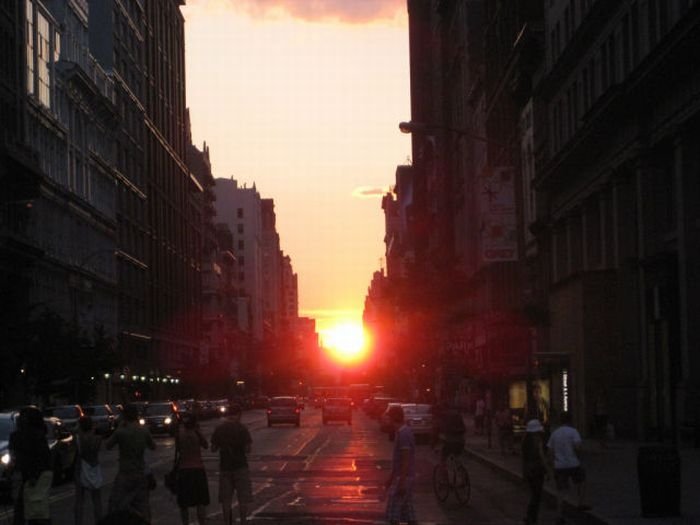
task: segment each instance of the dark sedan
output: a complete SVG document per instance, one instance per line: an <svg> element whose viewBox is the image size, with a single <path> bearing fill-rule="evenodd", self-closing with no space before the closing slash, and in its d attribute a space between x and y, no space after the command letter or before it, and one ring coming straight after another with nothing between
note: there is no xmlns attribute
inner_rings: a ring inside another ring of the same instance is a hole
<svg viewBox="0 0 700 525"><path fill-rule="evenodd" d="M140 420L141 424L147 426L152 434L174 434L179 420L177 408L173 402L153 402L144 406L143 411L140 416Z"/></svg>

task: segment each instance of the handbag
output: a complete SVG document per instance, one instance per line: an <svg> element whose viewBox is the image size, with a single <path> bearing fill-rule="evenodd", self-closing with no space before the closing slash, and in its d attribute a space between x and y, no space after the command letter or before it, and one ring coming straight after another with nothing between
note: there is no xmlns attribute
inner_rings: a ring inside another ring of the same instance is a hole
<svg viewBox="0 0 700 525"><path fill-rule="evenodd" d="M90 489L99 489L103 483L103 479L102 470L99 464L93 465L90 464L83 459L80 459L80 483L82 487Z"/></svg>

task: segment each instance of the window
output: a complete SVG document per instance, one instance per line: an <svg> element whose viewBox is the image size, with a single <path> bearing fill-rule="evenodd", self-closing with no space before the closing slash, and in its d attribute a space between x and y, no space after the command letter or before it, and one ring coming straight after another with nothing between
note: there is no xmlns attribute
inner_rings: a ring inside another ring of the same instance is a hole
<svg viewBox="0 0 700 525"><path fill-rule="evenodd" d="M237 218L242 219L244 217L244 213L243 208L238 208L237 211Z"/></svg>
<svg viewBox="0 0 700 525"><path fill-rule="evenodd" d="M47 107L51 107L50 100L50 67L52 56L50 46L49 22L41 13L37 13L37 54L36 71L38 79L38 98L41 103Z"/></svg>
<svg viewBox="0 0 700 525"><path fill-rule="evenodd" d="M244 225L243 223L239 223L237 226L237 231L239 234L243 234L244 232Z"/></svg>
<svg viewBox="0 0 700 525"><path fill-rule="evenodd" d="M34 35L33 12L33 5L31 1L27 0L26 5L26 25L27 47L27 91L29 94L33 94L35 90L34 81Z"/></svg>
<svg viewBox="0 0 700 525"><path fill-rule="evenodd" d="M243 250L245 246L244 240L238 240L238 248L239 250Z"/></svg>
<svg viewBox="0 0 700 525"><path fill-rule="evenodd" d="M245 260L244 256L240 255L237 259L238 259L238 263L240 267L244 266L245 262Z"/></svg>

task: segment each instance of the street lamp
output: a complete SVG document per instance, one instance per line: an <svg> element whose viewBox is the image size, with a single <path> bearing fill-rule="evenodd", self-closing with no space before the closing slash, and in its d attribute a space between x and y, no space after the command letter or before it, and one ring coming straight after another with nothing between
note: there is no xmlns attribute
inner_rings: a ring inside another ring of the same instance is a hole
<svg viewBox="0 0 700 525"><path fill-rule="evenodd" d="M416 133L438 132L445 131L455 134L460 137L465 136L485 143L498 144L499 143L475 133L470 130L457 128L449 126L438 124L410 121L406 122L404 121L399 123L399 130L403 133L407 134Z"/></svg>

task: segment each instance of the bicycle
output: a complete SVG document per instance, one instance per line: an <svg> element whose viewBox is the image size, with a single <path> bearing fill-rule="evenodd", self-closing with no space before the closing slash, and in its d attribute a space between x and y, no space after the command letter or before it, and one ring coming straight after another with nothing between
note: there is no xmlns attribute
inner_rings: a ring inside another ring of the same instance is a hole
<svg viewBox="0 0 700 525"><path fill-rule="evenodd" d="M469 474L466 468L458 457L451 453L444 462L439 463L434 467L433 474L433 488L437 499L441 502L445 502L449 496L450 492L454 491L456 497L461 507L469 502L471 494L471 486Z"/></svg>

